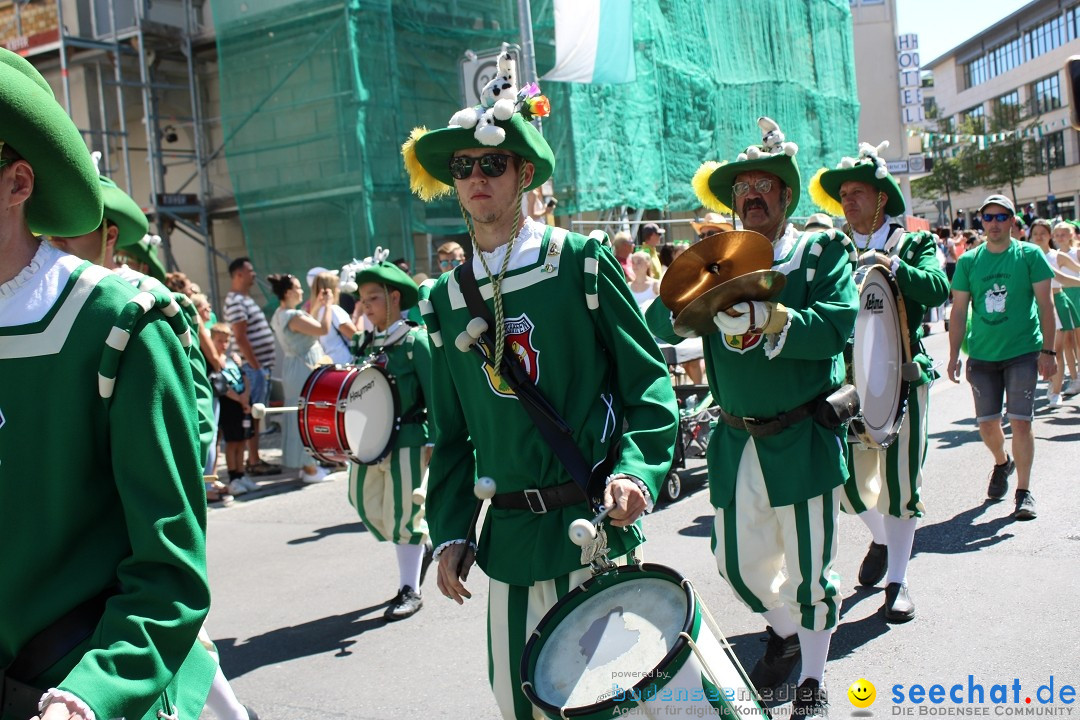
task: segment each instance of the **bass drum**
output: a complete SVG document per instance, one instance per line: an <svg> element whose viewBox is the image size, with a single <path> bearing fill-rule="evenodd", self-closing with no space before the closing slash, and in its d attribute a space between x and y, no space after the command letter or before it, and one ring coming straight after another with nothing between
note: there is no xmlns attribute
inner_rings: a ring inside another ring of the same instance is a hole
<svg viewBox="0 0 1080 720"><path fill-rule="evenodd" d="M643 716L729 717L766 718L764 706L724 637L688 580L666 566L651 564L623 566L595 576L563 597L543 618L527 643L521 662L522 689L530 701L549 718L612 718L645 704Z"/></svg>
<svg viewBox="0 0 1080 720"><path fill-rule="evenodd" d="M854 278L859 291L859 307L854 331L852 361L852 379L859 396L861 412L851 423L851 432L855 439L870 448L885 449L896 439L906 414L910 377L905 377L911 369L911 347L904 304L894 274L883 266L875 264L858 267Z"/></svg>
<svg viewBox="0 0 1080 720"><path fill-rule="evenodd" d="M361 365L329 365L318 368L307 379L300 395L298 418L301 442L317 459L338 464L347 460L370 465L378 463L390 453L400 425L400 402L393 376L376 364Z"/></svg>

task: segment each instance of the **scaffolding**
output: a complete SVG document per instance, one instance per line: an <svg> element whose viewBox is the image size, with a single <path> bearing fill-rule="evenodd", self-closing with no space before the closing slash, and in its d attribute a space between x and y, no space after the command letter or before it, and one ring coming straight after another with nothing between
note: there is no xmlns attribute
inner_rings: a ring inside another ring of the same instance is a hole
<svg viewBox="0 0 1080 720"><path fill-rule="evenodd" d="M204 0L55 0L57 41L26 54L39 63L55 51L58 57L62 87L62 101L92 149L102 151L101 171L122 186L146 210L162 239L167 269L177 269L171 238L176 230L204 247L209 281L206 292L216 306L220 298L215 257L227 258L215 249L210 228L211 192L207 166L218 154L210 151L203 109L203 89L195 62L199 50L217 52L212 38L205 37L201 20ZM140 197L133 191L142 169L133 167L133 155L145 154L148 196ZM141 108L140 129L129 120L131 108ZM177 180L168 175L170 169L190 170ZM85 83L72 82L80 74Z"/></svg>

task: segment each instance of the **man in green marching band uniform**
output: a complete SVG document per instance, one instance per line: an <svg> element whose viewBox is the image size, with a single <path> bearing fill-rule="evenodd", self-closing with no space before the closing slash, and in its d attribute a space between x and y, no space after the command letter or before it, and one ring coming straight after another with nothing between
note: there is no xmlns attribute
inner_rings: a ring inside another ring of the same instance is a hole
<svg viewBox="0 0 1080 720"><path fill-rule="evenodd" d="M652 505L671 461L677 421L673 389L658 349L633 300L615 257L598 241L521 217L521 193L539 186L552 175L555 160L547 143L524 115L546 115L547 101L533 84L514 97L513 111L506 119L458 121L473 108L457 113L448 128L414 131L402 149L413 189L424 200L456 192L474 242L473 257L457 270L442 275L421 307L431 339L434 371L431 407L435 438L427 499L428 517L437 558L439 589L459 603L472 596L465 585L474 551L468 544L477 475L493 478L497 489L475 552L477 562L489 577L488 638L489 679L504 718L532 718L534 710L520 689L519 665L527 638L547 610L591 573L582 563L582 550L566 537L570 522L595 514L580 489L500 373L493 370L516 362L571 429L572 441L598 480L605 506L613 508L602 528L613 560L623 557L645 539L636 520ZM463 287L462 273L470 264L485 313L493 315L491 353L459 341L473 317Z"/></svg>
<svg viewBox="0 0 1080 720"><path fill-rule="evenodd" d="M711 501L716 510L713 543L718 569L749 609L762 614L769 624L767 650L749 677L766 699L785 682L801 655L802 673L795 696L793 714L806 717L827 716L828 706L823 677L831 636L839 617L840 599L829 575L836 551L840 487L847 478L843 441L845 426L818 419L827 397L843 384L844 374L842 351L855 323L857 300L851 270L854 249L847 237L836 231L800 233L787 220L799 202L800 178L794 143L785 142L777 124L765 117L757 121L764 135L761 146L751 146L732 163L705 162L695 175L692 185L704 206L719 213L737 212L745 228L762 234L773 244L773 269L786 275L786 283L775 301L740 302L713 318L720 332L706 336L704 351L710 389L722 412L707 451Z"/></svg>
<svg viewBox="0 0 1080 720"><path fill-rule="evenodd" d="M0 401L0 538L6 560L0 573L0 617L20 621L0 624L1 719L24 720L38 712L44 720L197 717L215 673L215 663L196 639L210 602L205 573L205 514L192 377L176 323L164 314L166 299L138 291L103 268L63 253L34 235L69 237L91 233L102 226L101 184L79 132L54 99L46 81L21 57L0 49L0 106L5 120L0 143L0 349Z"/></svg>
<svg viewBox="0 0 1080 720"><path fill-rule="evenodd" d="M905 210L904 196L880 155L888 143L875 147L863 142L857 158L843 158L835 169L820 171L810 184L810 196L827 212L844 215L853 232L853 240L860 255L859 264L878 263L888 268L894 275L904 301L913 360L918 366L918 377L910 382L906 414L897 437L884 452L853 441L849 461L850 478L845 486L844 509L858 514L872 532L873 540L859 570L859 583L872 587L886 577L884 616L887 622L905 622L913 618L916 611L907 589L906 574L918 519L923 513L920 493L926 450L929 384L937 376L930 359L921 346L922 319L927 309L944 304L949 294L948 280L938 261L935 238L928 232L908 232L897 219Z"/></svg>
<svg viewBox="0 0 1080 720"><path fill-rule="evenodd" d="M377 250L375 256L345 270L354 273L358 304L375 329L373 333L365 333L356 353L358 364L375 363L393 376L401 411L400 426L388 456L375 465L349 464L349 499L375 540L395 544L399 571L399 591L385 612L386 619L393 621L409 617L423 607L420 589L425 551L429 548L428 529L424 514L424 481L428 465L425 447L431 439L426 419L428 398L432 397L431 376L431 353L427 333L402 318L402 311L417 305L418 288L409 276L397 266L386 260L385 251Z"/></svg>

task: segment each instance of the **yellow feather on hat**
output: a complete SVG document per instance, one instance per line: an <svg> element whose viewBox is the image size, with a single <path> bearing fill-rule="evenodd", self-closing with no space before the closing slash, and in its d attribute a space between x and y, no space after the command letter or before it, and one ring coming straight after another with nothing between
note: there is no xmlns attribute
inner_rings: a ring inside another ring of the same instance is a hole
<svg viewBox="0 0 1080 720"><path fill-rule="evenodd" d="M709 181L713 172L725 163L713 161L707 161L701 165L692 178L692 186L698 198L704 207L719 213L731 214L732 210L725 205L712 191L709 186Z"/></svg>
<svg viewBox="0 0 1080 720"><path fill-rule="evenodd" d="M835 199L825 191L820 182L820 177L829 169L822 167L814 176L808 186L808 192L813 202L824 211L833 216L840 217L844 215L843 206Z"/></svg>
<svg viewBox="0 0 1080 720"><path fill-rule="evenodd" d="M415 152L415 142L429 131L424 126L413 128L408 139L402 144L401 151L405 169L409 177L411 191L423 201L428 202L442 196L452 194L455 189L432 176L420 163Z"/></svg>

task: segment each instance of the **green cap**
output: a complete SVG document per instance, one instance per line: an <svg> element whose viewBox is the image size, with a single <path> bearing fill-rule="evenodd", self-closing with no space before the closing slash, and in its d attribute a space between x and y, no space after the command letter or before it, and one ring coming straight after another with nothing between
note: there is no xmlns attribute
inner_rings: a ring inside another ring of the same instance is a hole
<svg viewBox="0 0 1080 720"><path fill-rule="evenodd" d="M148 265L148 274L164 284L166 274L164 266L158 256L158 248L161 240L156 236L146 235L137 242L126 246L122 248L123 252L129 255L136 260Z"/></svg>
<svg viewBox="0 0 1080 720"><path fill-rule="evenodd" d="M141 209L129 195L118 187L112 180L104 176L99 176L104 207L104 218L117 226L119 231L115 247L119 249L133 245L141 241L148 231L149 227L148 221Z"/></svg>
<svg viewBox="0 0 1080 720"><path fill-rule="evenodd" d="M900 186L888 171L886 161L879 156L889 145L888 141L884 141L876 147L866 143L860 143L858 158L844 157L836 168L829 170L822 169L811 182L810 189L811 198L824 210L837 214L842 214L842 206L840 202L840 187L846 182L852 181L863 182L886 194L885 213L894 217L902 215L907 208Z"/></svg>
<svg viewBox="0 0 1080 720"><path fill-rule="evenodd" d="M361 268L357 268L355 276L355 283L357 287L366 283L375 283L397 289L401 294L401 310L410 308L418 303L418 286L404 271L395 264L383 260L375 264Z"/></svg>

